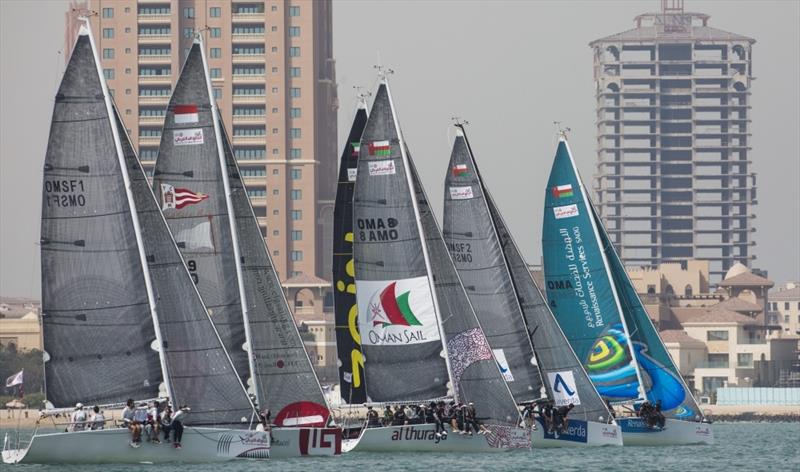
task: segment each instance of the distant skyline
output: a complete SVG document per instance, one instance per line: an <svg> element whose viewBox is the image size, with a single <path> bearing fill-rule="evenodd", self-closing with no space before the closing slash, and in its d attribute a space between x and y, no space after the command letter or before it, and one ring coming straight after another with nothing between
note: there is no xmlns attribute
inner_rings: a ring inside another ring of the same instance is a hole
<svg viewBox="0 0 800 472"><path fill-rule="evenodd" d="M334 47L339 100L339 148L343 144L355 110L355 84L374 90L376 80L373 65L379 60L397 72L390 79L403 132L437 215L441 219L443 183L453 137L450 117L457 115L469 120L468 134L485 178L529 263L540 263L540 238L543 195L556 144L554 120L571 127L570 142L586 184L590 186L596 159L595 124L591 40L632 28L635 15L659 10L659 1L504 1L482 2L431 1L427 2L335 0L333 10ZM42 168L55 91L63 68L64 17L67 0L29 1L0 1L0 295L39 297L40 268L38 247ZM711 14L710 26L756 38L753 54L755 80L752 94L753 170L759 174L754 267L765 269L776 283L800 279L800 89L800 1L749 1L723 2L686 0L686 10ZM37 18L33 27L26 18Z"/></svg>

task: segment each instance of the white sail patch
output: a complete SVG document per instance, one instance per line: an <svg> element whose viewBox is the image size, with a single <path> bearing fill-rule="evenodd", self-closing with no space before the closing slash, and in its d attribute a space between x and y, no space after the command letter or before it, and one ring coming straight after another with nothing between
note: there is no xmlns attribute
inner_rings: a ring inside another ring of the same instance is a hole
<svg viewBox="0 0 800 472"><path fill-rule="evenodd" d="M449 191L451 199L456 200L466 199L470 199L474 197L473 191L471 186L462 186L458 187L449 187Z"/></svg>
<svg viewBox="0 0 800 472"><path fill-rule="evenodd" d="M435 310L428 277L421 276L416 278L382 281L356 281L356 291L358 302L358 312L359 328L363 345L389 346L410 345L440 340Z"/></svg>
<svg viewBox="0 0 800 472"><path fill-rule="evenodd" d="M176 146L191 145L204 144L203 131L200 127L195 129L185 129L173 130L173 144Z"/></svg>
<svg viewBox="0 0 800 472"><path fill-rule="evenodd" d="M369 175L373 176L392 175L396 173L396 168L393 160L384 160L380 161L372 161L368 162L368 167Z"/></svg>
<svg viewBox="0 0 800 472"><path fill-rule="evenodd" d="M348 168L347 171L348 181L352 182L356 181L357 173L358 168Z"/></svg>
<svg viewBox="0 0 800 472"><path fill-rule="evenodd" d="M553 208L555 219L571 218L579 215L579 211L576 204L567 205Z"/></svg>
<svg viewBox="0 0 800 472"><path fill-rule="evenodd" d="M556 372L548 372L548 378L554 398L555 403L557 407L569 405L569 404L580 405L580 398L578 393L574 376L572 371L558 371Z"/></svg>
<svg viewBox="0 0 800 472"><path fill-rule="evenodd" d="M514 381L514 377L511 371L503 349L493 349L494 356L499 368L502 375L506 382L510 382Z"/></svg>
<svg viewBox="0 0 800 472"><path fill-rule="evenodd" d="M176 232L175 238L176 242L181 249L193 250L200 249L214 249L211 230L211 223L207 221L198 224L190 228L183 229Z"/></svg>

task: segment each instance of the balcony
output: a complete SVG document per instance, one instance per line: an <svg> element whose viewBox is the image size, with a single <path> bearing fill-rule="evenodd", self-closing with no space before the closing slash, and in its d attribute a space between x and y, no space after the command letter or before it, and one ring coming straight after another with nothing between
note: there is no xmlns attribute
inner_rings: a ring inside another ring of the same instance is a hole
<svg viewBox="0 0 800 472"><path fill-rule="evenodd" d="M255 54L232 54L232 59L233 63L249 64L256 63L263 64L265 60L265 53L257 53Z"/></svg>
<svg viewBox="0 0 800 472"><path fill-rule="evenodd" d="M158 24L167 23L167 24L171 22L171 14L169 13L161 14L137 14L137 22L140 24L151 24L149 23Z"/></svg>
<svg viewBox="0 0 800 472"><path fill-rule="evenodd" d="M140 146L159 146L161 138L160 136L139 136L138 141Z"/></svg>
<svg viewBox="0 0 800 472"><path fill-rule="evenodd" d="M266 100L266 94L260 95L233 95L233 104L264 104Z"/></svg>
<svg viewBox="0 0 800 472"><path fill-rule="evenodd" d="M138 55L138 64L146 65L153 64L170 64L172 59L170 55Z"/></svg>
<svg viewBox="0 0 800 472"><path fill-rule="evenodd" d="M170 95L152 96L144 96L140 95L138 98L139 105L162 105L166 106L169 101Z"/></svg>
<svg viewBox="0 0 800 472"><path fill-rule="evenodd" d="M267 139L267 135L247 136L233 136L233 145L240 145L265 144Z"/></svg>
<svg viewBox="0 0 800 472"><path fill-rule="evenodd" d="M139 116L138 122L140 126L152 125L156 125L163 126L165 118L165 116Z"/></svg>
<svg viewBox="0 0 800 472"><path fill-rule="evenodd" d="M138 44L169 44L171 40L171 34L142 34L138 36Z"/></svg>
<svg viewBox="0 0 800 472"><path fill-rule="evenodd" d="M265 74L234 74L232 77L232 82L235 84L260 83L264 83L265 79Z"/></svg>
<svg viewBox="0 0 800 472"><path fill-rule="evenodd" d="M266 115L233 115L232 118L234 124L264 124L266 120Z"/></svg>
<svg viewBox="0 0 800 472"><path fill-rule="evenodd" d="M234 23L247 22L260 21L264 21L265 15L263 11L261 12L244 13L240 13L234 12L232 15L232 19Z"/></svg>
<svg viewBox="0 0 800 472"><path fill-rule="evenodd" d="M232 43L252 43L257 42L263 44L265 38L266 32L259 33L232 33Z"/></svg>
<svg viewBox="0 0 800 472"><path fill-rule="evenodd" d="M172 81L172 75L138 75L138 83L141 85L149 84L164 85L171 85Z"/></svg>
<svg viewBox="0 0 800 472"><path fill-rule="evenodd" d="M730 361L703 361L696 364L696 368L722 369L726 369L730 368Z"/></svg>

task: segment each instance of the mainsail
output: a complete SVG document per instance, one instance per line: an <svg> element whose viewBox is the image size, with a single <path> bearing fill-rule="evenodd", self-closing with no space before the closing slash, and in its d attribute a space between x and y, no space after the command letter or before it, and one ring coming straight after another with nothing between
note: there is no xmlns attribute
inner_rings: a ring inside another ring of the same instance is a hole
<svg viewBox="0 0 800 472"><path fill-rule="evenodd" d="M359 325L369 399L375 402L416 401L445 397L448 393L449 372L436 310L432 284L417 216L417 210L399 128L387 85L384 81L379 87L361 141L353 207L354 229L354 254Z"/></svg>
<svg viewBox="0 0 800 472"><path fill-rule="evenodd" d="M103 89L88 34L81 34L77 40L56 96L44 168L41 233L42 315L47 400L57 407L69 407L78 402L89 404L120 404L130 397L144 399L157 397L163 379L158 352L150 348L156 338L129 204L105 101Z"/></svg>
<svg viewBox="0 0 800 472"><path fill-rule="evenodd" d="M542 238L544 270L549 305L600 394L614 401L626 401L644 398L642 379L632 349L628 328L616 287L609 268L607 248L601 243L597 222L592 214L590 202L576 169L566 141L562 138L559 143L547 187Z"/></svg>
<svg viewBox="0 0 800 472"><path fill-rule="evenodd" d="M358 325L357 304L355 292L355 269L353 257L353 199L361 137L368 117L366 101L361 99L340 161L337 191L334 212L333 257L333 288L335 307L335 325L341 397L345 403L358 404L366 402L367 396L364 375L364 362Z"/></svg>
<svg viewBox="0 0 800 472"><path fill-rule="evenodd" d="M238 354L236 368L242 378L250 377L250 390L254 393L260 408L266 408L279 415L283 412L292 417L302 416L301 411L284 412L285 408L301 400L326 405L325 399L298 332L267 250L220 117L214 110L201 44L198 38L190 51L170 103L165 122L165 132L163 136L155 171L154 186L161 196L164 212L174 232L187 237L177 242L187 260L201 294L215 300L214 322L225 328L225 343ZM189 193L200 196L190 200L181 208L178 200ZM181 141L183 136L192 136L192 142Z"/></svg>
<svg viewBox="0 0 800 472"><path fill-rule="evenodd" d="M477 315L485 329L486 335L498 360L500 368L517 402L528 402L543 396L541 375L535 361L534 352L513 282L485 200L480 178L463 131L459 126L452 151L445 183L444 210L444 233L451 255Z"/></svg>
<svg viewBox="0 0 800 472"><path fill-rule="evenodd" d="M450 362L455 397L464 402L476 402L479 406L480 415L489 423L510 426L519 425L520 415L513 396L506 382L481 324L472 306L441 233L410 154L408 161L420 214L420 220L431 261L436 296L438 301L439 315L447 342L447 351Z"/></svg>

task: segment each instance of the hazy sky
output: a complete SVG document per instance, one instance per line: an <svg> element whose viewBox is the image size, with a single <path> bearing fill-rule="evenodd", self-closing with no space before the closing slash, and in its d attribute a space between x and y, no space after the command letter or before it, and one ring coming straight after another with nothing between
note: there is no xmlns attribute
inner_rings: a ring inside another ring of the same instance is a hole
<svg viewBox="0 0 800 472"><path fill-rule="evenodd" d="M540 261L540 235L544 188L555 149L554 119L571 126L570 143L584 178L589 181L594 169L596 146L591 40L632 28L634 15L658 9L659 1L368 1L334 0L334 48L340 101L339 138L343 143L351 121L355 102L353 84L375 88L374 65L378 59L397 73L390 80L402 128L439 218L446 170L452 138L450 117L458 114L471 122L468 132L482 172L526 257L534 264ZM65 0L0 0L0 295L39 296L40 273L38 247L42 167L54 96L62 72ZM800 40L800 1L700 1L686 0L686 9L711 14L710 26L755 38L752 107L752 169L757 172L758 198L755 240L756 266L765 269L776 282L800 278Z"/></svg>

